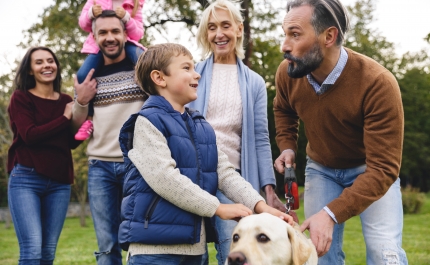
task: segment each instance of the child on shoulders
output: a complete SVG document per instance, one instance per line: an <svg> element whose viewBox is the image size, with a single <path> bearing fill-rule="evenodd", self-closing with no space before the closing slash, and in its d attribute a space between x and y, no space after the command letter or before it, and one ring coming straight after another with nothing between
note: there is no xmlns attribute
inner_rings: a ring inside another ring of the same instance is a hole
<svg viewBox="0 0 430 265"><path fill-rule="evenodd" d="M144 46L138 42L143 37L144 31L143 25L142 10L145 0L87 0L79 18L79 26L85 31L90 33L84 43L81 53L89 54L77 73L77 79L79 83L83 82L91 69L97 70L103 63L103 56L94 38L92 30L92 21L101 14L103 10L114 10L117 16L124 24L125 30L127 34L127 41L125 45L126 56L135 64L139 56L144 50ZM87 120L81 126L75 137L76 140L85 140L91 135L93 128L92 117L94 112L92 102L90 102Z"/></svg>

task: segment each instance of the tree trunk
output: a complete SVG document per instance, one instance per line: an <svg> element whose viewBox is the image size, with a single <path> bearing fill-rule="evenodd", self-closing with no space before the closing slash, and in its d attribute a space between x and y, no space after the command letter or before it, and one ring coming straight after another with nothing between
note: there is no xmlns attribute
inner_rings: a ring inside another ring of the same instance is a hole
<svg viewBox="0 0 430 265"><path fill-rule="evenodd" d="M85 200L81 200L79 201L80 205L80 226L82 227L86 227L86 202Z"/></svg>
<svg viewBox="0 0 430 265"><path fill-rule="evenodd" d="M241 8L243 9L243 13L244 23L243 22L244 28L244 37L245 53L245 57L242 62L246 65L251 68L249 64L250 64L250 59L252 52L253 44L251 36L251 31L249 13L249 5L251 0L244 0L241 4Z"/></svg>
<svg viewBox="0 0 430 265"><path fill-rule="evenodd" d="M83 180L84 184L81 185L78 198L79 199L80 207L80 223L81 227L86 227L86 210L87 192L87 181Z"/></svg>

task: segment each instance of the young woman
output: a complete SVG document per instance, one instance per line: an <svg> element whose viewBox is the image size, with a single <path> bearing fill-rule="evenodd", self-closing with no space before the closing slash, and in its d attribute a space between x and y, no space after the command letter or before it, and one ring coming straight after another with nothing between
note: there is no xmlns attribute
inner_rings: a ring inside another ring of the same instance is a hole
<svg viewBox="0 0 430 265"><path fill-rule="evenodd" d="M74 139L70 126L71 122L73 101L71 97L60 92L62 79L60 73L60 65L54 53L46 47L36 47L28 50L19 67L14 82L14 89L8 110L11 126L14 136L8 155L8 171L10 175L8 189L8 202L20 248L19 264L53 264L57 244L66 215L73 179L73 168L72 157L70 149L75 147L80 143Z"/></svg>

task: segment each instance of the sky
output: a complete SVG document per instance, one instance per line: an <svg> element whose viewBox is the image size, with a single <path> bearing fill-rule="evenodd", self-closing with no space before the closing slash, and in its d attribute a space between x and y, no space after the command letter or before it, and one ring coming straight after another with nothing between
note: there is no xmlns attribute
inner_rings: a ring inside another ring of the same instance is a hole
<svg viewBox="0 0 430 265"><path fill-rule="evenodd" d="M374 15L377 21L371 27L377 30L391 42L395 44L397 54L401 55L409 51L416 52L424 48L430 48L430 44L426 43L423 39L430 31L430 18L428 14L430 9L430 0L376 0L376 9ZM2 25L2 40L0 43L0 75L9 72L10 66L15 59L21 59L25 52L16 47L20 43L22 36L22 31L29 28L33 24L38 21L38 17L43 11L47 7L53 4L55 0L21 0L17 1L5 0L1 0L0 19L0 25ZM341 0L344 5L353 5L357 0ZM150 8L147 4L144 8ZM285 0L276 0L285 2Z"/></svg>

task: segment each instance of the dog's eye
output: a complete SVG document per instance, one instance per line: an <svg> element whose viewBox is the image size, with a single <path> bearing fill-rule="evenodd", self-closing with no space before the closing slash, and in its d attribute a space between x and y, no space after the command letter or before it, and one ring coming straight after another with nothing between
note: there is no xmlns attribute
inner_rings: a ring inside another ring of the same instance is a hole
<svg viewBox="0 0 430 265"><path fill-rule="evenodd" d="M234 234L233 237L233 242L237 242L240 238L238 234Z"/></svg>
<svg viewBox="0 0 430 265"><path fill-rule="evenodd" d="M256 238L258 242L263 243L269 242L270 240L271 239L264 234L258 234Z"/></svg>

